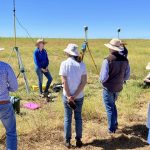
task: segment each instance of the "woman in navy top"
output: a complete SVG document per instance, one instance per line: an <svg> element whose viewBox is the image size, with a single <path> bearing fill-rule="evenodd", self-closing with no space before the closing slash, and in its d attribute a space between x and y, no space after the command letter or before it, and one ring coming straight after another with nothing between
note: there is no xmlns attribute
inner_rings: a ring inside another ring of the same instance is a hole
<svg viewBox="0 0 150 150"><path fill-rule="evenodd" d="M52 81L52 77L50 73L48 68L49 64L49 61L47 53L45 49L44 50L44 45L47 43L43 40L45 39L38 39L36 43L37 48L36 49L34 52L34 58L35 68L38 79L38 83L40 95L42 97L47 97L49 93L48 90ZM42 89L43 79L43 74L44 74L48 81L47 82L46 87L44 93Z"/></svg>

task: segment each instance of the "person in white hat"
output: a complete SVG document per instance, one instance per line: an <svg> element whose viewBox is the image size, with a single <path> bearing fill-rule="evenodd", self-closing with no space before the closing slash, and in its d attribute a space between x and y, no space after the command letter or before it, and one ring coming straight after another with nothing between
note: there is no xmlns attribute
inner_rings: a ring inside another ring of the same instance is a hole
<svg viewBox="0 0 150 150"><path fill-rule="evenodd" d="M49 64L49 60L47 52L44 47L47 42L44 41L44 39L38 39L35 45L37 46L36 50L34 52L34 58L35 68L38 79L39 93L40 91L40 97L45 98L43 97L48 97L49 94L49 90L48 92L51 83L52 81L52 77L50 72L48 68ZM44 93L42 88L43 80L43 76L44 74L47 79L47 82L46 87L44 91Z"/></svg>
<svg viewBox="0 0 150 150"><path fill-rule="evenodd" d="M79 57L78 46L75 44L68 44L67 48L63 51L65 52L67 56L67 60L63 61L61 64L59 74L61 76L63 87L63 101L65 113L64 120L64 124L65 146L69 148L71 147L71 137L72 137L71 133L72 113L73 112L74 112L76 136L76 145L77 147L81 147L82 145L82 140L81 142L82 134L82 107L84 99L84 96L83 91L85 86L87 82L87 75L86 68L85 64L81 61L80 61Z"/></svg>
<svg viewBox="0 0 150 150"><path fill-rule="evenodd" d="M6 130L6 149L9 150L17 150L17 137L16 124L16 120L12 104L10 103L10 99L9 92L15 92L18 88L18 84L17 79L13 70L10 65L1 61L0 62L0 119L2 122L2 123ZM0 51L3 51L4 49L5 48L0 48Z"/></svg>
<svg viewBox="0 0 150 150"><path fill-rule="evenodd" d="M110 53L108 57L104 59L101 70L100 75L100 80L102 84L103 88L103 99L105 106L107 114L108 120L108 130L110 134L115 133L118 126L117 115L117 110L115 102L116 102L118 95L119 91L120 93L123 88L123 85L125 81L129 79L130 75L130 68L129 63L127 58L120 54L120 53L123 49L121 42L119 39L112 39L109 43L105 44L104 45L108 48L109 48Z"/></svg>

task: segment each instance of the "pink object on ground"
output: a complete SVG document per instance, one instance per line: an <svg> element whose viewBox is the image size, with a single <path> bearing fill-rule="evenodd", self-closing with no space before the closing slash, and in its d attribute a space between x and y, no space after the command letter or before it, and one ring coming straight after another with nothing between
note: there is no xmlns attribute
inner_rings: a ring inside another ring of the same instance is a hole
<svg viewBox="0 0 150 150"><path fill-rule="evenodd" d="M37 104L35 103L30 102L23 105L23 106L28 109L33 110L37 109L41 107L40 104Z"/></svg>

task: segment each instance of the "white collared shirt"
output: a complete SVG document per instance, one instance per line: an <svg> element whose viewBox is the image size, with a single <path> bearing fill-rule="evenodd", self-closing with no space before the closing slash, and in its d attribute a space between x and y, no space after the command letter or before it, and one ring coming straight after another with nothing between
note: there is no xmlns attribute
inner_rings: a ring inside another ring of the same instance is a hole
<svg viewBox="0 0 150 150"><path fill-rule="evenodd" d="M79 63L78 62L74 60L74 58L69 57L67 60L62 62L60 68L59 75L62 76L66 76L67 78L69 88L71 96L72 94L73 96L81 82L81 79L82 75L86 75L87 74L86 69L86 67L84 63L83 62ZM84 96L83 91L77 96L77 99L79 99L83 97ZM66 93L64 89L63 88L63 93L65 97L66 95Z"/></svg>

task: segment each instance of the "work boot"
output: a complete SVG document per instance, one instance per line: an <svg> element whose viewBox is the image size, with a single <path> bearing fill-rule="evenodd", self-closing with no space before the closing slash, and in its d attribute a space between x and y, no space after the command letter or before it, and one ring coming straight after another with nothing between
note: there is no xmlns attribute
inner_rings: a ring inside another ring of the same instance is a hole
<svg viewBox="0 0 150 150"><path fill-rule="evenodd" d="M49 93L50 92L44 92L44 97L48 97Z"/></svg>
<svg viewBox="0 0 150 150"><path fill-rule="evenodd" d="M44 98L44 96L45 98L44 93L42 93L38 96L41 98Z"/></svg>
<svg viewBox="0 0 150 150"><path fill-rule="evenodd" d="M64 146L65 144L65 148L66 146L69 150L71 147L71 145L70 140L66 140Z"/></svg>
<svg viewBox="0 0 150 150"><path fill-rule="evenodd" d="M81 139L80 139L76 141L76 147L80 148L80 146L81 148L83 144L81 140Z"/></svg>
<svg viewBox="0 0 150 150"><path fill-rule="evenodd" d="M54 102L55 101L51 98L47 97L45 99L45 104L46 104L50 102Z"/></svg>

